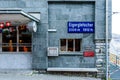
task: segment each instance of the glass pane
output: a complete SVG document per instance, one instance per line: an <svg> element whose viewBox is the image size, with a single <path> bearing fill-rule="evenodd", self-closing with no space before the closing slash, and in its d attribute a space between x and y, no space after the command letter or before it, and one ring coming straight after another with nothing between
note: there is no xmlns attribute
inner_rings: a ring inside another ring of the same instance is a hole
<svg viewBox="0 0 120 80"><path fill-rule="evenodd" d="M61 39L60 43L61 47L60 45L61 49L60 47L61 51L66 51L66 39Z"/></svg>
<svg viewBox="0 0 120 80"><path fill-rule="evenodd" d="M68 39L68 51L73 51L73 39Z"/></svg>
<svg viewBox="0 0 120 80"><path fill-rule="evenodd" d="M2 46L2 51L9 52L16 52L17 48L15 43L10 44L12 43L3 43Z"/></svg>
<svg viewBox="0 0 120 80"><path fill-rule="evenodd" d="M19 51L20 51L24 52L22 51L27 52L31 52L31 45L32 39L31 41L32 35L30 31L29 33L29 31L26 27L26 25L23 25L19 26L18 30L19 28Z"/></svg>
<svg viewBox="0 0 120 80"><path fill-rule="evenodd" d="M75 51L80 51L80 39L75 39Z"/></svg>
<svg viewBox="0 0 120 80"><path fill-rule="evenodd" d="M31 42L30 44L26 43L20 43L19 46L19 51L21 52L25 51L23 52L31 52Z"/></svg>
<svg viewBox="0 0 120 80"><path fill-rule="evenodd" d="M2 44L3 42L2 47L2 51L12 51L10 52L16 51L16 45L13 45L17 43L17 33L16 26L11 26L7 27L5 26L2 31Z"/></svg>

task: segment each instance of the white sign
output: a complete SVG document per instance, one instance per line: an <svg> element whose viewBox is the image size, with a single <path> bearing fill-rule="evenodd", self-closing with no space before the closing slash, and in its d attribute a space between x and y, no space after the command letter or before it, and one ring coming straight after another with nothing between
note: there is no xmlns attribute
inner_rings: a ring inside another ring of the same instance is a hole
<svg viewBox="0 0 120 80"><path fill-rule="evenodd" d="M58 56L58 48L56 47L48 47L48 56Z"/></svg>

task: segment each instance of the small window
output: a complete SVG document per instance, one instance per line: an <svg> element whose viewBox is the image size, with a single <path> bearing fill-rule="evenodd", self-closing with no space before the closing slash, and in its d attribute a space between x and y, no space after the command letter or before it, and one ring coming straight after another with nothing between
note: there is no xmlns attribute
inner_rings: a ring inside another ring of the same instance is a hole
<svg viewBox="0 0 120 80"><path fill-rule="evenodd" d="M66 39L61 39L61 43L60 41L61 45L60 43L61 47L61 51L66 51Z"/></svg>
<svg viewBox="0 0 120 80"><path fill-rule="evenodd" d="M67 48L68 46L68 51L73 51L73 39L68 39L68 45Z"/></svg>
<svg viewBox="0 0 120 80"><path fill-rule="evenodd" d="M77 52L81 51L81 39L60 39L60 51L69 52Z"/></svg>
<svg viewBox="0 0 120 80"><path fill-rule="evenodd" d="M80 44L80 39L75 39L75 51L80 51L80 47L81 43Z"/></svg>

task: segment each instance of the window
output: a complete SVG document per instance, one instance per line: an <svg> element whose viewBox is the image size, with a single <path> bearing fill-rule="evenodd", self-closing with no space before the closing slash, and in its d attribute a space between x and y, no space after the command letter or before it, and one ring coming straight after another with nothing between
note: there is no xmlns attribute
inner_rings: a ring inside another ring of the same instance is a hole
<svg viewBox="0 0 120 80"><path fill-rule="evenodd" d="M61 43L60 41L61 45L61 51L66 51L66 39L61 39Z"/></svg>
<svg viewBox="0 0 120 80"><path fill-rule="evenodd" d="M66 51L71 52L79 52L81 49L81 39L60 39L60 49L61 51L65 51L68 52Z"/></svg>
<svg viewBox="0 0 120 80"><path fill-rule="evenodd" d="M73 51L74 47L73 49L73 43L74 45L73 40L74 39L69 39L67 40L68 42L68 47L67 45L68 50L66 51Z"/></svg>
<svg viewBox="0 0 120 80"><path fill-rule="evenodd" d="M31 42L32 35L30 31L29 33L29 31L26 27L26 25L21 25L19 26L8 26L10 27L5 26L2 28L2 32L0 33L1 35L0 36L2 36L2 41L1 39L2 44L2 48L1 46L2 49L2 52L31 52L31 44L32 40Z"/></svg>

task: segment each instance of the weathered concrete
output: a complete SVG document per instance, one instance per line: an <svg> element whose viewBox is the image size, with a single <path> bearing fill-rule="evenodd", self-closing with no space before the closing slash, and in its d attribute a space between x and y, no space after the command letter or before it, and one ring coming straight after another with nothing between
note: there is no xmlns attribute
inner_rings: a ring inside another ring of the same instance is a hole
<svg viewBox="0 0 120 80"><path fill-rule="evenodd" d="M96 60L99 57L99 51L97 51L101 49L101 46L103 51L103 56L105 56L105 52L104 47L106 46L104 45L95 45L95 43L102 44L100 43L105 43L105 25L106 27L105 18L105 0L0 0L0 8L20 8L24 11L29 13L30 12L39 12L41 16L40 19L41 19L39 23L38 24L38 29L36 33L33 33L32 38L32 64L31 64L33 69L36 69L45 70L49 67L68 67L73 68L71 67L78 68L96 68ZM77 38L82 39L82 46L81 44L82 50L76 54L75 52L72 53L68 55L66 54L62 55L60 51L61 50L58 51L59 55L60 56L54 57L48 57L47 54L47 48L50 47L58 47L58 50L60 47L60 39L62 39L63 38L71 39L70 38L74 39ZM95 23L95 33L87 34L79 33L81 34L71 34L67 33L67 22L69 21L90 21ZM91 50L95 51L96 54L98 54L97 58L95 57L97 56L90 58L92 57L87 57L87 58L83 56L83 50L84 52L86 47L91 47ZM108 35L110 40L111 38L111 0L109 0L109 33ZM48 32L48 29L56 29L56 31L54 32ZM100 70L104 72L106 70L100 68ZM102 58L104 58L103 61L104 59L105 61L105 57Z"/></svg>
<svg viewBox="0 0 120 80"><path fill-rule="evenodd" d="M34 74L33 71L16 71L14 72L15 71L12 72L0 73L0 80L102 80L98 78L88 77L82 77L78 75L79 76L71 75L66 75L62 74L64 75L52 74Z"/></svg>

